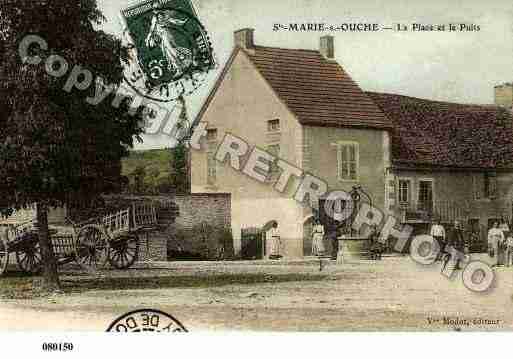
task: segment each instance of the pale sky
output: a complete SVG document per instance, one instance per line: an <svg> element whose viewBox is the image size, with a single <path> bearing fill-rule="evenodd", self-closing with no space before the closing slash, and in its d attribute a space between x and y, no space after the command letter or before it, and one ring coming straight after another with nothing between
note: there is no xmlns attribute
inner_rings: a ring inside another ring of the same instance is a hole
<svg viewBox="0 0 513 359"><path fill-rule="evenodd" d="M231 0L191 0L210 36L219 66L208 78L202 88L187 98L188 112L192 117L197 113L233 48L233 31L246 27L255 28L255 44L291 48L318 49L319 37L330 33L273 31L273 23L320 22L336 25L351 22L366 22L389 26L399 23L410 25L414 23L435 24L462 23L479 25L481 31L455 32L405 32L383 31L367 33L345 32L335 32L335 58L360 86L363 90L394 93L430 99L467 103L493 103L493 85L513 81L513 0L466 0L349 0L339 1L319 0L265 0L253 1ZM120 10L134 4L134 0L97 0L108 21L104 25L104 30L121 36L121 27L118 17ZM162 136L147 136L144 143L136 148L156 148L169 146L169 139Z"/></svg>

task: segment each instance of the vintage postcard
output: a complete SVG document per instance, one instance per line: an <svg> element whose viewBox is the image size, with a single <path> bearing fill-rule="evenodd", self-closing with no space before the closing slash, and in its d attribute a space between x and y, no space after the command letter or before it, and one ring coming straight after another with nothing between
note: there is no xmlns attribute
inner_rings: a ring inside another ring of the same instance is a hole
<svg viewBox="0 0 513 359"><path fill-rule="evenodd" d="M0 330L3 334L33 332L316 332L490 332L513 331L513 4L506 0L452 2L447 0L375 1L82 0L76 1L2 0L0 10L0 104L4 129L0 135ZM44 343L41 351L74 351L72 342Z"/></svg>

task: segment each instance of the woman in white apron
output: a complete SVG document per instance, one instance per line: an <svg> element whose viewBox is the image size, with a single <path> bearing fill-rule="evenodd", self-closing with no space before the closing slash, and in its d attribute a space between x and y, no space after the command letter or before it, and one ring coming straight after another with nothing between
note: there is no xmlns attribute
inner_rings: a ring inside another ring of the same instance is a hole
<svg viewBox="0 0 513 359"><path fill-rule="evenodd" d="M278 228L278 222L274 221L271 228L267 231L266 235L266 239L270 245L270 250L269 259L278 259L282 257L280 250L281 245L280 236Z"/></svg>
<svg viewBox="0 0 513 359"><path fill-rule="evenodd" d="M324 232L324 227L320 222L320 221L316 219L313 226L312 233L312 255L315 256L321 256L325 254L325 250L324 243L323 243L325 231Z"/></svg>

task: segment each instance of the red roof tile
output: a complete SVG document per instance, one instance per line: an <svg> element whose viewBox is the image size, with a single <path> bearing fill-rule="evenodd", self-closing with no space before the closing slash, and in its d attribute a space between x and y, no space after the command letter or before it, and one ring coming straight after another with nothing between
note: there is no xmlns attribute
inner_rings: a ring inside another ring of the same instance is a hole
<svg viewBox="0 0 513 359"><path fill-rule="evenodd" d="M308 125L341 127L345 126L375 128L391 128L391 123L376 105L359 87L342 68L337 62L328 60L321 55L319 51L286 49L256 46L253 52L246 52L250 58L260 72L281 99L296 116L302 125Z"/></svg>
<svg viewBox="0 0 513 359"><path fill-rule="evenodd" d="M420 165L477 168L513 168L513 118L509 112L501 108L494 106L458 104L428 100L398 95L366 92L372 98L394 125L392 133L392 159L394 164L409 167L416 167Z"/></svg>

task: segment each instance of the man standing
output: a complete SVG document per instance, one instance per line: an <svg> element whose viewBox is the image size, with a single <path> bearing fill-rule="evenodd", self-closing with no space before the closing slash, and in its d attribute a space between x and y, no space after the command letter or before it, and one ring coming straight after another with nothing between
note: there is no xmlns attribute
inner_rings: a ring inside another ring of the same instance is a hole
<svg viewBox="0 0 513 359"><path fill-rule="evenodd" d="M266 234L266 240L269 241L270 245L270 252L269 259L278 259L282 257L280 254L280 236L278 228L278 224L275 220L271 227L269 230Z"/></svg>
<svg viewBox="0 0 513 359"><path fill-rule="evenodd" d="M492 266L497 266L499 263L499 246L504 240L504 235L503 231L499 227L499 222L494 222L492 227L488 233L488 245L489 257L494 258L492 262Z"/></svg>
<svg viewBox="0 0 513 359"><path fill-rule="evenodd" d="M455 220L454 223L454 227L451 231L449 236L448 241L449 246L456 250L461 254L465 253L464 252L465 241L463 233L459 221ZM458 270L461 259L459 255L456 255L456 258L452 258L450 254L446 254L444 258L444 263L442 268L442 272L444 270L449 260L453 261L455 266L454 269Z"/></svg>
<svg viewBox="0 0 513 359"><path fill-rule="evenodd" d="M439 246L439 252L437 258L437 260L441 259L444 255L446 252L445 253L446 239L446 235L444 227L441 225L439 220L436 220L432 226L431 229L430 234L437 242Z"/></svg>

